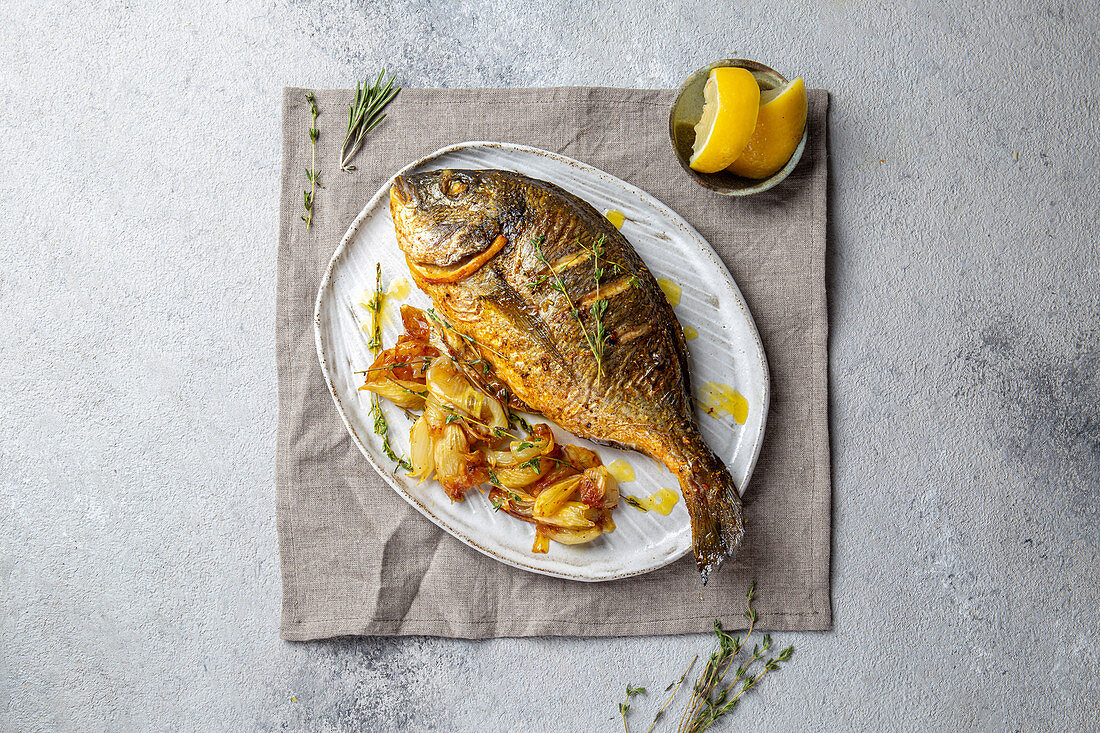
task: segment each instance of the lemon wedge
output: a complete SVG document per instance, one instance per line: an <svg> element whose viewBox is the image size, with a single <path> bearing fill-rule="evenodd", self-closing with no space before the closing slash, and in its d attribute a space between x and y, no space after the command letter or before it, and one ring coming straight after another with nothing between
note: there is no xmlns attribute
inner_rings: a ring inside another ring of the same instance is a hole
<svg viewBox="0 0 1100 733"><path fill-rule="evenodd" d="M726 169L737 175L754 179L767 178L782 168L792 156L802 137L807 119L807 91L803 80L800 76L783 87L761 92L759 112L754 131L740 156Z"/></svg>
<svg viewBox="0 0 1100 733"><path fill-rule="evenodd" d="M749 71L743 68L722 67L711 70L704 88L704 104L702 117L695 127L695 139L689 164L692 169L706 173L714 173L726 168L738 158L753 134L760 106L760 90L757 82Z"/></svg>

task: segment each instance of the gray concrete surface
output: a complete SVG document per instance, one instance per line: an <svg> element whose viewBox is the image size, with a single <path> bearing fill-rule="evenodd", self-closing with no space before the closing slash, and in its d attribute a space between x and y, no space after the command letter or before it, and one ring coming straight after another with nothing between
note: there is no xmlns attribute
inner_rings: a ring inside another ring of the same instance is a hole
<svg viewBox="0 0 1100 733"><path fill-rule="evenodd" d="M0 5L0 456L0 730L193 730L560 731L613 730L625 682L661 689L711 643L706 637L464 641L412 638L293 644L277 640L279 581L274 516L275 377L272 329L281 86L347 86L387 63L409 86L672 85L702 63L728 55L760 59L832 92L831 398L835 482L834 631L780 636L797 647L791 664L756 690L726 730L1097 730L1100 704L1100 244L1100 122L1095 77L1100 18L1092 2L868 2L661 3L379 2L78 3L8 0ZM635 703L639 713L653 709L652 695Z"/></svg>

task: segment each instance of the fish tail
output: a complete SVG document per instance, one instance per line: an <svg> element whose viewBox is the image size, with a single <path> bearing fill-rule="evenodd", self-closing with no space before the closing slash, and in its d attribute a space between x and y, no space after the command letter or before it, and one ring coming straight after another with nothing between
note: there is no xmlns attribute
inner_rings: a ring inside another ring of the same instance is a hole
<svg viewBox="0 0 1100 733"><path fill-rule="evenodd" d="M726 558L734 558L744 539L744 522L741 501L732 477L720 460L711 453L708 460L697 462L680 475L681 486L691 521L694 554L702 581L706 584L709 574L717 569Z"/></svg>

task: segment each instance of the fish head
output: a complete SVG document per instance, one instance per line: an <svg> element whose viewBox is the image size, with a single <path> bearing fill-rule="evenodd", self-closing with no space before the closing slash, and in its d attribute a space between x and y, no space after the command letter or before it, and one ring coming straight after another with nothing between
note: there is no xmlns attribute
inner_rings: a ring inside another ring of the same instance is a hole
<svg viewBox="0 0 1100 733"><path fill-rule="evenodd" d="M501 233L502 187L492 178L476 170L446 169L400 175L395 178L390 191L390 207L400 247L412 262L422 265L440 267L454 266L491 250Z"/></svg>

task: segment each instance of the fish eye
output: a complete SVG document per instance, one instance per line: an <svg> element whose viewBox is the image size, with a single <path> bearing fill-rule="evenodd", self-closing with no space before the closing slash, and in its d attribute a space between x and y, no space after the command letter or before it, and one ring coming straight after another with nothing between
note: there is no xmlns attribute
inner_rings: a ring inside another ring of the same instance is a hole
<svg viewBox="0 0 1100 733"><path fill-rule="evenodd" d="M467 191L468 184L463 180L447 176L441 182L440 187L442 193L452 199L457 198Z"/></svg>

